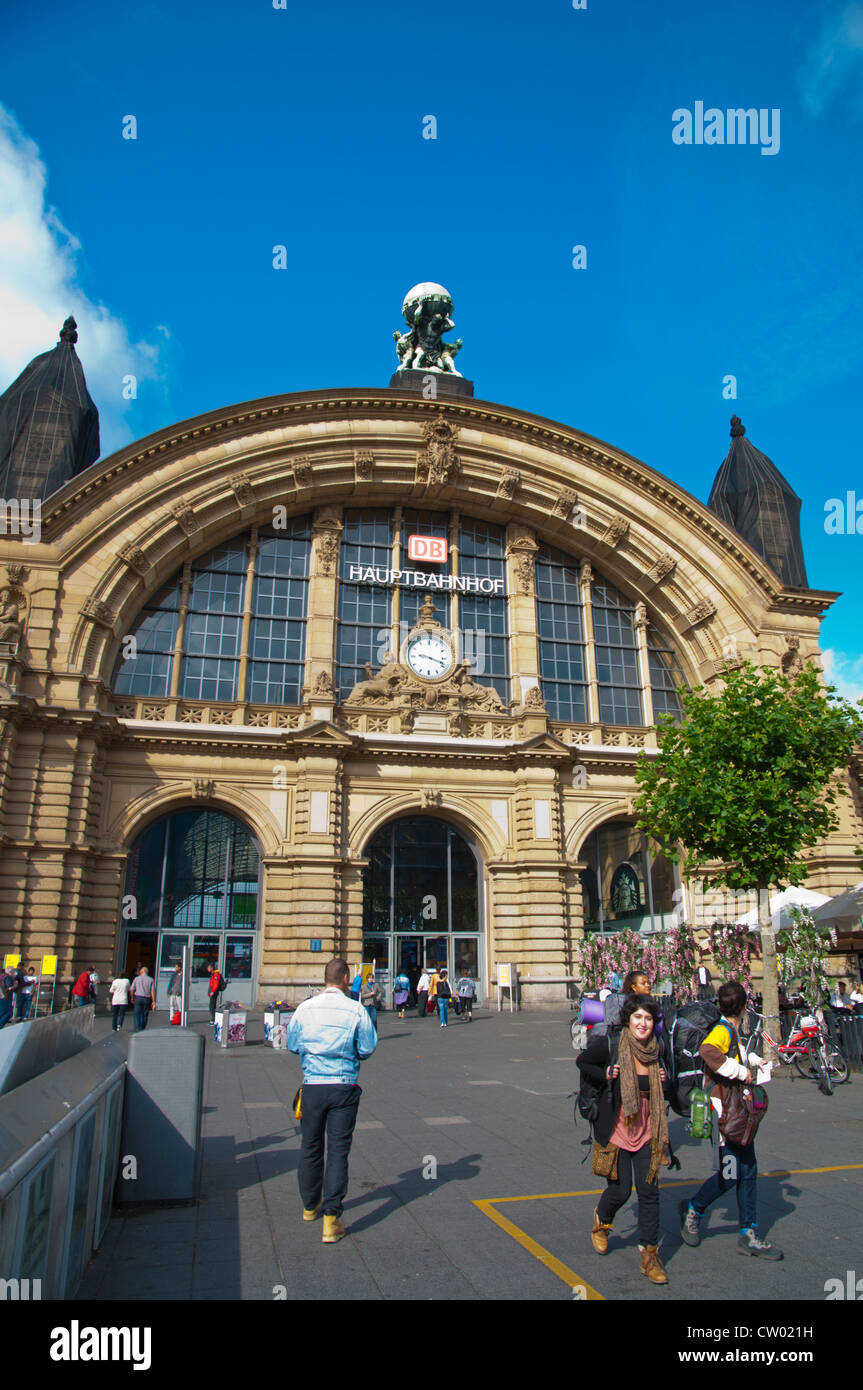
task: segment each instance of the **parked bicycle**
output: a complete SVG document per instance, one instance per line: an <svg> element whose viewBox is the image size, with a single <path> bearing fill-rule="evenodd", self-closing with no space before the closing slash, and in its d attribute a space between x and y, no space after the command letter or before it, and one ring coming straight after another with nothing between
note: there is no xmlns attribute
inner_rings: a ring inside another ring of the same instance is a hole
<svg viewBox="0 0 863 1390"><path fill-rule="evenodd" d="M829 1095L833 1093L834 1086L848 1081L850 1073L849 1063L839 1048L830 1040L825 1023L823 1011L820 1007L808 1012L799 1011L794 1014L788 1036L784 1042L776 1042L764 1028L764 1015L750 1006L749 1017L757 1020L755 1028L746 1039L747 1050L757 1050L762 1037L774 1051L783 1065L794 1066L803 1078L816 1081L822 1093Z"/></svg>

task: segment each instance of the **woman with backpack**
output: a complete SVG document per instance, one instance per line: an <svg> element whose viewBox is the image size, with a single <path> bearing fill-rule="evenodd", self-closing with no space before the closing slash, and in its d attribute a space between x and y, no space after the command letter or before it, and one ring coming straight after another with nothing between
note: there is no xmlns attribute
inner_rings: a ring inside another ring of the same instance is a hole
<svg viewBox="0 0 863 1390"><path fill-rule="evenodd" d="M660 1009L648 996L627 995L621 1009L621 1029L590 1040L576 1061L584 1079L598 1088L598 1112L594 1122L593 1174L606 1178L607 1186L595 1210L591 1238L596 1253L605 1255L615 1214L629 1200L634 1180L638 1195L638 1226L642 1273L655 1285L669 1282L658 1255L659 1225L659 1170L670 1163L666 1100L670 1100L671 1087L661 1062L655 1030Z"/></svg>

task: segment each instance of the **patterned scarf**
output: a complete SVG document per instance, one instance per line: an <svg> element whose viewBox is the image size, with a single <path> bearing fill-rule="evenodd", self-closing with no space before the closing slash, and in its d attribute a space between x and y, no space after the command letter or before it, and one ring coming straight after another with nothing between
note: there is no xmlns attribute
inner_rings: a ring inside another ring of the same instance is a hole
<svg viewBox="0 0 863 1390"><path fill-rule="evenodd" d="M623 1028L620 1038L618 1057L623 1118L626 1125L635 1125L638 1119L640 1104L640 1094L635 1059L648 1067L651 1140L651 1157L648 1182L655 1182L660 1167L669 1163L668 1148L669 1137L665 1103L659 1071L659 1045L654 1033L644 1044L635 1039L628 1028Z"/></svg>

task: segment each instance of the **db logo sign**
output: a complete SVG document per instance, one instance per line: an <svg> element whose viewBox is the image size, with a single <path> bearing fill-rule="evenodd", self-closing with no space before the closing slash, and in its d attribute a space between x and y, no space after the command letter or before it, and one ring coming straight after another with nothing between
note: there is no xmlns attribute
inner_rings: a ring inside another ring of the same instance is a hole
<svg viewBox="0 0 863 1390"><path fill-rule="evenodd" d="M446 538L432 538L413 535L408 537L408 555L411 560L438 563L444 563L447 559L448 550Z"/></svg>

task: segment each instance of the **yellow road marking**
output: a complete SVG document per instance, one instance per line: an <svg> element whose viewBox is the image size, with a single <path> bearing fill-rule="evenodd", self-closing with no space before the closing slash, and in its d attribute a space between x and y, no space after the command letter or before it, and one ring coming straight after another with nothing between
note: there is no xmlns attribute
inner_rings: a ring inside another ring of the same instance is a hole
<svg viewBox="0 0 863 1390"><path fill-rule="evenodd" d="M504 1216L495 1210L491 1200L474 1200L474 1204L532 1255L542 1263L554 1274L571 1288L583 1290L582 1298L588 1301L606 1301L603 1296L566 1265Z"/></svg>
<svg viewBox="0 0 863 1390"><path fill-rule="evenodd" d="M473 1199L474 1205L554 1274L572 1289L581 1288L585 1301L606 1301L604 1296L544 1247L494 1208L505 1203L553 1200L562 1198L600 1195L607 1189L603 1188L546 1194L540 1194L492 1199ZM850 1171L863 1169L863 1163L794 1170L778 1170L759 1173L758 1178L770 1178ZM661 1189L691 1185L700 1185L705 1179L688 1179L660 1183Z"/></svg>

